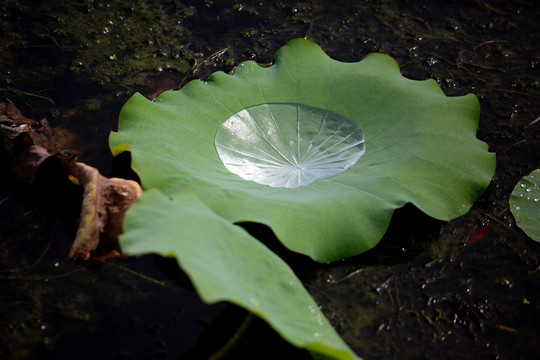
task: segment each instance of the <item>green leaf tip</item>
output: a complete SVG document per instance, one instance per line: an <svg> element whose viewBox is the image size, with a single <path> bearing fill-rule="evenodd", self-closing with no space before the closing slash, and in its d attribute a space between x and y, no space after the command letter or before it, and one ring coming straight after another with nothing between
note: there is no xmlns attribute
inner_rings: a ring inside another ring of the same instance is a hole
<svg viewBox="0 0 540 360"><path fill-rule="evenodd" d="M127 152L131 151L130 147L126 144L120 144L111 149L113 157L114 156L116 156L122 153L127 151Z"/></svg>

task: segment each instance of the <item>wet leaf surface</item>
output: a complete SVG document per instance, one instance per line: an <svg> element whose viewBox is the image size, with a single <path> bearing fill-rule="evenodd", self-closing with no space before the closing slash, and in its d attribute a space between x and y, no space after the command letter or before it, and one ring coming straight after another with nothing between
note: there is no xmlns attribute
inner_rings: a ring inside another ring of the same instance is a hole
<svg viewBox="0 0 540 360"><path fill-rule="evenodd" d="M516 220L517 225L529 236L533 239L540 242L540 224L538 220L540 212L540 169L534 171L520 180L512 192L510 199L510 209Z"/></svg>

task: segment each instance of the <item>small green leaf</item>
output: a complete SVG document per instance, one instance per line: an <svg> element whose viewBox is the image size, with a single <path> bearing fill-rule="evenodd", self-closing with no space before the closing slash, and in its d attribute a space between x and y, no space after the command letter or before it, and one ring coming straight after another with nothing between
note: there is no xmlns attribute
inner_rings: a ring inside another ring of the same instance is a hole
<svg viewBox="0 0 540 360"><path fill-rule="evenodd" d="M120 244L124 252L132 254L156 253L166 256L174 256L183 270L187 273L202 299L207 302L226 300L244 307L265 320L290 343L314 353L336 359L358 359L337 334L288 265L280 258L238 226L232 224L216 215L196 197L187 195L170 200L156 189L145 192L126 216L125 222L126 232L120 238Z"/></svg>
<svg viewBox="0 0 540 360"><path fill-rule="evenodd" d="M533 240L540 242L540 169L537 169L527 176L524 176L515 187L509 199L510 209L516 220L516 224Z"/></svg>

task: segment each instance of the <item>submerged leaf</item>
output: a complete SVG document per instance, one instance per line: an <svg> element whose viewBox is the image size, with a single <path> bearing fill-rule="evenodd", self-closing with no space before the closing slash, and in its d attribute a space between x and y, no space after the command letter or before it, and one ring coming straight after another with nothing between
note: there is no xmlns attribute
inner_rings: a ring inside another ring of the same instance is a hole
<svg viewBox="0 0 540 360"><path fill-rule="evenodd" d="M527 176L524 176L518 183L514 189L510 197L510 209L516 220L516 224L532 239L540 242L540 169L537 169Z"/></svg>

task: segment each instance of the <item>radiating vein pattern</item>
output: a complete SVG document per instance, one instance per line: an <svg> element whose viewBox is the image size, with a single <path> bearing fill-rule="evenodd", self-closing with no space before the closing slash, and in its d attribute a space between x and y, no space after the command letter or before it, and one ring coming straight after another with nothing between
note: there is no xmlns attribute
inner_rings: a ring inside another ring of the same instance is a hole
<svg viewBox="0 0 540 360"><path fill-rule="evenodd" d="M345 171L355 164L365 152L365 143L363 133L354 122L332 111L300 104L288 103L270 103L250 107L239 111L220 125L215 135L215 147L220 159L228 170L246 180L273 187L295 188L306 186L318 180L335 176Z"/></svg>

